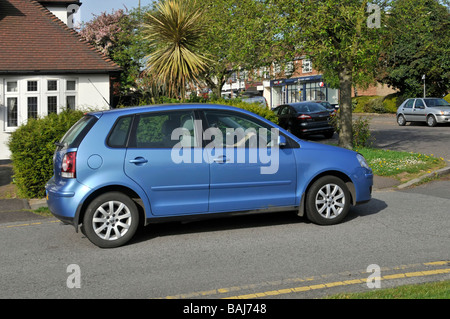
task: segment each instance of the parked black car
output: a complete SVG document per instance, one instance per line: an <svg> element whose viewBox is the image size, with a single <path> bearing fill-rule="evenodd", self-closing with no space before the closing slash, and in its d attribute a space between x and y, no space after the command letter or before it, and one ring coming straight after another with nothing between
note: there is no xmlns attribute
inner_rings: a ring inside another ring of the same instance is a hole
<svg viewBox="0 0 450 319"><path fill-rule="evenodd" d="M327 138L331 138L334 133L334 129L329 122L332 113L319 103L313 102L299 102L297 103L292 103L280 105L273 110L278 117L280 126L297 135L302 135L323 134Z"/></svg>

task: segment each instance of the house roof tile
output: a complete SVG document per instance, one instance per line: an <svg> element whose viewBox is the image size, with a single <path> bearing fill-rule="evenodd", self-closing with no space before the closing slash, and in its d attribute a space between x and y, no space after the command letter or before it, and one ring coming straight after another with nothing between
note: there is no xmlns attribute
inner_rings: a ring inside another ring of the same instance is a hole
<svg viewBox="0 0 450 319"><path fill-rule="evenodd" d="M121 71L119 66L80 37L76 31L70 28L37 1L33 0L0 0L0 74L21 73L101 73Z"/></svg>

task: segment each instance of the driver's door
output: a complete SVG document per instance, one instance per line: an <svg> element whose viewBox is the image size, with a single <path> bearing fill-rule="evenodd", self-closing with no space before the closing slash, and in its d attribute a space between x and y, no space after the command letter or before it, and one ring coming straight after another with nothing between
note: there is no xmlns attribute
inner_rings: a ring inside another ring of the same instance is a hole
<svg viewBox="0 0 450 319"><path fill-rule="evenodd" d="M269 125L251 116L239 112L216 110L204 110L204 117L206 124L202 126L207 128L204 135L206 145L205 149L210 165L210 179L209 212L218 212L252 210L295 205L295 191L297 182L296 178L297 174L293 150L288 146L281 148L276 145L276 137L281 132Z"/></svg>

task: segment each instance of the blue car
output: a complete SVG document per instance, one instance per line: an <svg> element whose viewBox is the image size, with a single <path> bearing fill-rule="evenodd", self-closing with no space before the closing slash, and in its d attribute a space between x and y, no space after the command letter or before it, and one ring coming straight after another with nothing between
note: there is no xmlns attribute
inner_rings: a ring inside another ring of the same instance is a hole
<svg viewBox="0 0 450 319"><path fill-rule="evenodd" d="M56 217L82 231L91 242L100 247L107 248L122 246L131 239L140 225L167 221L216 217L224 215L284 211L294 211L319 225L330 225L338 223L346 217L350 206L368 202L371 198L373 174L362 155L350 150L301 140L273 123L248 111L223 105L193 104L178 104L118 109L88 113L71 128L57 145L54 157L54 175L46 185L48 207Z"/></svg>

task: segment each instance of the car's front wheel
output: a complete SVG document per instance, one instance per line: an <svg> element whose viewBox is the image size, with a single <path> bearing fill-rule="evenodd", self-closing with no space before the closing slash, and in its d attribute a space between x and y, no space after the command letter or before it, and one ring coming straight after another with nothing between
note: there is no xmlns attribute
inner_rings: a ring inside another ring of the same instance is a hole
<svg viewBox="0 0 450 319"><path fill-rule="evenodd" d="M83 219L83 232L90 241L101 248L112 248L121 246L128 242L135 234L139 224L139 215L138 210L134 201L123 193L115 192L111 192L100 195L89 204Z"/></svg>
<svg viewBox="0 0 450 319"><path fill-rule="evenodd" d="M433 115L429 115L427 118L427 125L431 127L433 127L437 125L437 123L436 119Z"/></svg>
<svg viewBox="0 0 450 319"><path fill-rule="evenodd" d="M306 196L306 214L309 220L320 225L330 225L339 223L348 213L350 205L350 193L345 183L337 177L333 176L324 176L315 181L309 190Z"/></svg>

